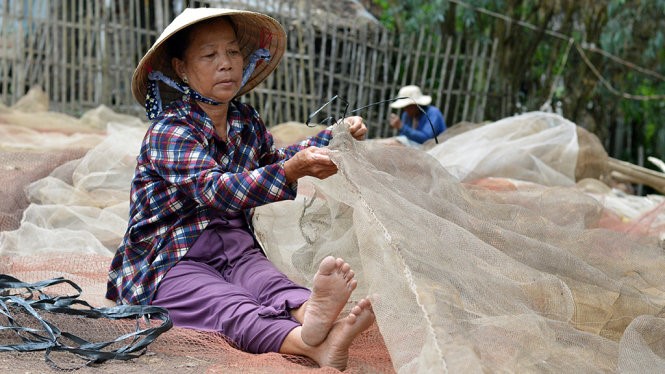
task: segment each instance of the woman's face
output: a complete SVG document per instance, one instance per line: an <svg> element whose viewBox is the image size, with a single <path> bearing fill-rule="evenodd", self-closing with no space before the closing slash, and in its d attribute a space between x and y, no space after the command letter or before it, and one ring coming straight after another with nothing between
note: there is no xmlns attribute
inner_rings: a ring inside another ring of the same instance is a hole
<svg viewBox="0 0 665 374"><path fill-rule="evenodd" d="M417 117L420 113L417 105L413 104L412 104L405 107L404 110L408 115L409 117L413 118Z"/></svg>
<svg viewBox="0 0 665 374"><path fill-rule="evenodd" d="M182 60L174 58L172 62L175 70L181 78L187 77L189 86L204 96L226 104L233 99L241 87L243 64L243 58L237 41L235 32L231 24L223 19L216 22L203 24L196 27L191 31L184 55Z"/></svg>

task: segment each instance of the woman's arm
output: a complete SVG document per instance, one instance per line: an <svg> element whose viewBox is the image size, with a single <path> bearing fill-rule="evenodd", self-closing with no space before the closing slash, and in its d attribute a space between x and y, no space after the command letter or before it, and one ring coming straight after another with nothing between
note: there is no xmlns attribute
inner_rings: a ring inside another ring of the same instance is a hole
<svg viewBox="0 0 665 374"><path fill-rule="evenodd" d="M199 139L187 126L166 125L156 126L149 139L148 157L156 173L167 182L169 188L174 188L200 205L224 211L237 211L295 197L295 191L288 184L283 162L278 162L258 167L253 170L247 170L245 166L232 165L232 167L241 167L239 171L226 169L210 156L203 138Z"/></svg>
<svg viewBox="0 0 665 374"><path fill-rule="evenodd" d="M445 130L446 126L441 112L436 108L431 106L427 108L427 117L423 113L419 118L419 124L418 128L413 128L409 126L403 126L399 133L404 136L416 142L421 144L428 140L433 138Z"/></svg>

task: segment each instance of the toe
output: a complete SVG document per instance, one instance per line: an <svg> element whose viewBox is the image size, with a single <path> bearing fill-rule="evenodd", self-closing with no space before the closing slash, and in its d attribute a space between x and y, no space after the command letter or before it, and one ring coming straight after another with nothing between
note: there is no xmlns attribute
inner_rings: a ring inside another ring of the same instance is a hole
<svg viewBox="0 0 665 374"><path fill-rule="evenodd" d="M345 278L345 279L350 280L348 281L352 280L355 275L355 272L352 270L350 270L346 273Z"/></svg>
<svg viewBox="0 0 665 374"><path fill-rule="evenodd" d="M331 274L336 268L337 267L337 263L334 257L330 256L328 256L321 261L319 268L319 273L327 275Z"/></svg>

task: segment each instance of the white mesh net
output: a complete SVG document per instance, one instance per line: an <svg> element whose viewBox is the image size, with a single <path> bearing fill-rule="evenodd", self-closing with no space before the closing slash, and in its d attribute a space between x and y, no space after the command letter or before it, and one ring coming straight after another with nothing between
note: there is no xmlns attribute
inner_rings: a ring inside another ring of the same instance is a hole
<svg viewBox="0 0 665 374"><path fill-rule="evenodd" d="M566 120L534 112L474 130L450 139L427 153L416 150L356 142L339 132L331 144L340 172L327 180L306 179L300 182L298 199L257 208L255 227L269 257L288 273L308 282L320 259L330 254L344 257L357 271L360 287L355 296L371 295L379 327L397 370L401 372L581 372L610 371L633 365L629 350L652 351L654 338L663 339L665 331L632 327L635 319L659 317L665 302L665 258L656 236L658 226L621 226L619 220L593 197L574 187L548 187L544 184L572 186L576 160L575 128ZM522 178L543 184L516 184L507 189L504 181L495 185L459 183L471 175L486 177L494 175L489 162L500 176ZM507 148L488 153L485 147L469 147L474 139L493 139L488 134L503 135ZM643 354L638 368L651 370L663 365L662 352ZM549 142L553 136L540 137L535 128L560 134L564 144ZM528 137L539 138L545 144L526 146L514 145ZM455 177L441 166L454 165Z"/></svg>
<svg viewBox="0 0 665 374"><path fill-rule="evenodd" d="M543 113L530 113L497 121L490 126L478 127L453 137L430 149L429 153L437 159L450 174L463 181L487 177L504 177L533 182L548 186L569 186L575 183L575 168L579 147L577 139L577 126L573 123L553 114Z"/></svg>

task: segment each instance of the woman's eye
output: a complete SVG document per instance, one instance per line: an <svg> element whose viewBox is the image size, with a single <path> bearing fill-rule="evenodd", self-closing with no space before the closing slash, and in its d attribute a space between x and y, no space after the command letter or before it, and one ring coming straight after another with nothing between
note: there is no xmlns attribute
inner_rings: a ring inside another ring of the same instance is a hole
<svg viewBox="0 0 665 374"><path fill-rule="evenodd" d="M211 58L215 56L215 53L210 53L203 56L205 58Z"/></svg>
<svg viewBox="0 0 665 374"><path fill-rule="evenodd" d="M240 51L238 50L230 50L229 49L228 54L232 56L236 56L236 55L240 54Z"/></svg>

